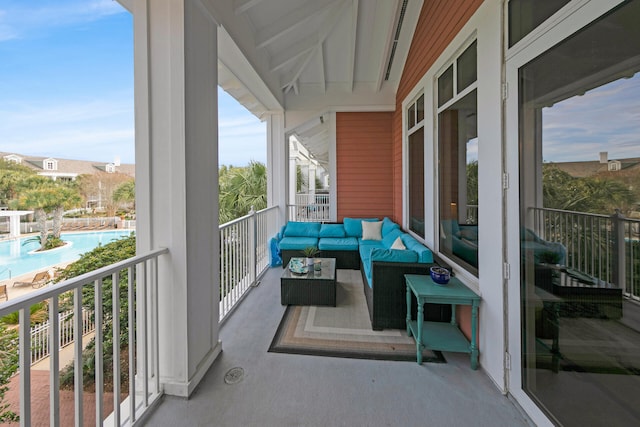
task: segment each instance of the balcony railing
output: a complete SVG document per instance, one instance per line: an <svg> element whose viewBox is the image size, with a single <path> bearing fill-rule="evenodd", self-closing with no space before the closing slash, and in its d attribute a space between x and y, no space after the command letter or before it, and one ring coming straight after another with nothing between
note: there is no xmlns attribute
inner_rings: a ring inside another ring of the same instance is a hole
<svg viewBox="0 0 640 427"><path fill-rule="evenodd" d="M51 338L52 336L51 327L51 322L48 320L31 328L31 363L32 365L44 359L50 355L52 346ZM75 340L75 321L73 317L73 310L69 310L58 314L58 319L59 326L58 331L58 348L62 348L74 342ZM82 315L82 336L89 334L95 330L94 313L87 310L83 310Z"/></svg>
<svg viewBox="0 0 640 427"><path fill-rule="evenodd" d="M270 264L269 240L278 232L278 211L276 206L256 212L252 211L247 215L220 226L220 308L219 313L220 321L224 320L244 296L250 287L255 285L261 274L267 269Z"/></svg>
<svg viewBox="0 0 640 427"><path fill-rule="evenodd" d="M640 220L627 218L617 212L610 216L543 208L532 208L534 232L544 240L563 243L567 250L566 265L607 283L619 286L627 297L640 300Z"/></svg>
<svg viewBox="0 0 640 427"><path fill-rule="evenodd" d="M330 221L330 202L328 194L296 194L295 199L295 204L288 205L288 220L306 222L323 222Z"/></svg>
<svg viewBox="0 0 640 427"><path fill-rule="evenodd" d="M158 257L169 252L167 249L158 249L59 283L54 286L39 289L0 305L0 317L19 311L19 351L20 421L22 425L31 425L31 358L33 347L30 328L30 306L48 300L49 310L50 379L49 383L50 405L50 425L60 425L60 343L57 338L60 334L61 324L58 316L60 299L72 301L74 347L74 416L77 423L81 425L83 418L83 379L84 373L82 336L84 327L83 316L83 291L93 290L93 307L95 324L104 326L95 328L95 361L89 365L95 364L95 418L100 422L105 419L103 404L105 355L105 326L109 325L112 331L112 343L124 341L128 349L128 372L123 373L120 363L113 363L113 378L112 382L114 409L109 418L114 425L133 424L153 403L161 394L158 359L157 267ZM111 356L113 361L121 360L120 345L114 345ZM128 284L126 295L120 291L120 278L126 275ZM124 397L121 391L121 380L128 377L128 392ZM111 299L105 298L106 281L111 281ZM107 303L112 305L111 313L104 310ZM125 311L122 301L128 301ZM128 339L124 340L124 335L128 329Z"/></svg>

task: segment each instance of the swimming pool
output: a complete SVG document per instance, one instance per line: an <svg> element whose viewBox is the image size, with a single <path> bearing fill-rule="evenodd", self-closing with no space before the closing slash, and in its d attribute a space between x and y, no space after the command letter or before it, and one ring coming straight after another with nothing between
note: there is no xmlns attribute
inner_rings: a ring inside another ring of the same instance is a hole
<svg viewBox="0 0 640 427"><path fill-rule="evenodd" d="M79 258L81 254L89 251L101 244L105 244L122 237L130 235L131 230L122 230L118 231L107 231L84 233L63 233L60 237L71 245L44 252L32 252L39 248L39 243L35 242L22 243L33 237L25 237L18 240L0 242L0 280L6 279L61 263L73 261Z"/></svg>

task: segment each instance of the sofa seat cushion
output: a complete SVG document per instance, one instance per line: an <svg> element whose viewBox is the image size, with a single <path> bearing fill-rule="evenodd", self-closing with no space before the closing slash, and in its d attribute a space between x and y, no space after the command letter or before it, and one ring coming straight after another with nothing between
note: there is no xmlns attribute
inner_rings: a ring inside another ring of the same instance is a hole
<svg viewBox="0 0 640 427"><path fill-rule="evenodd" d="M359 240L359 245L358 249L362 262L369 262L371 254L371 250L375 248L385 248L380 241L365 241Z"/></svg>
<svg viewBox="0 0 640 427"><path fill-rule="evenodd" d="M284 237L312 237L316 238L319 236L321 225L319 222L299 222L289 221L286 226L284 233Z"/></svg>
<svg viewBox="0 0 640 427"><path fill-rule="evenodd" d="M345 217L343 220L345 231L347 236L361 238L362 236L362 221L366 221L373 222L379 221L378 218L351 218Z"/></svg>
<svg viewBox="0 0 640 427"><path fill-rule="evenodd" d="M318 247L318 238L314 237L288 237L286 236L280 241L279 246L281 250L302 250L309 246Z"/></svg>
<svg viewBox="0 0 640 427"><path fill-rule="evenodd" d="M319 250L335 250L354 251L358 251L358 240L353 237L321 237L318 243Z"/></svg>
<svg viewBox="0 0 640 427"><path fill-rule="evenodd" d="M408 234L404 233L401 237L403 242L408 250L414 251L417 255L418 259L417 260L418 263L433 263L433 254L430 249L423 245L414 238Z"/></svg>
<svg viewBox="0 0 640 427"><path fill-rule="evenodd" d="M346 236L346 233L343 224L322 224L320 229L319 236L321 238L325 237L330 238L342 238Z"/></svg>

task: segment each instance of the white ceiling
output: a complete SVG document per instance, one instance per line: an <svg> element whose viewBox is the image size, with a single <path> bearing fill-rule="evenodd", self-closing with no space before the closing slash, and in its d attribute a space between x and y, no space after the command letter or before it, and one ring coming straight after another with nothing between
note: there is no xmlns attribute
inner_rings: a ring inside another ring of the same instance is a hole
<svg viewBox="0 0 640 427"><path fill-rule="evenodd" d="M272 111L287 111L285 127L288 132L295 133L301 142L321 161L328 161L328 111L381 111L394 109L396 92L423 0L208 0L208 8L221 25L219 33L219 85L259 118ZM289 112L305 112L295 116Z"/></svg>

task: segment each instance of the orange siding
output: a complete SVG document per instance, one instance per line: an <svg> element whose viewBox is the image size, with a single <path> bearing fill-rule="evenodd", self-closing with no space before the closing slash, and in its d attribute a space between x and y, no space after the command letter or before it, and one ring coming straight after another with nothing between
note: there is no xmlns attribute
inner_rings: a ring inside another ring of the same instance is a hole
<svg viewBox="0 0 640 427"><path fill-rule="evenodd" d="M393 189L392 136L392 121L393 113L369 112L371 113L336 113L337 186L338 190L337 211L339 222L345 217L377 217L392 216L394 199Z"/></svg>
<svg viewBox="0 0 640 427"><path fill-rule="evenodd" d="M425 0L419 18L399 85L396 97L396 110L393 116L393 166L394 174L393 191L395 196L393 202L393 217L397 220L402 219L402 102L425 74L481 4L484 0Z"/></svg>

